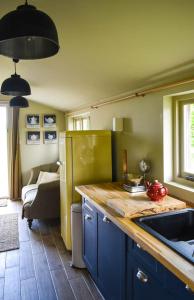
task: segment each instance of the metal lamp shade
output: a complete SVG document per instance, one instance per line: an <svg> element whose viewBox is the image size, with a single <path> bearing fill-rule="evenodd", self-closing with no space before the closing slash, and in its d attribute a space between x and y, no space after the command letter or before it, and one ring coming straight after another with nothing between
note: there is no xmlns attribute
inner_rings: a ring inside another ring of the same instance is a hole
<svg viewBox="0 0 194 300"><path fill-rule="evenodd" d="M2 84L1 89L1 93L5 95L18 96L30 95L31 93L31 89L29 84L26 80L22 79L19 75L15 74L12 74L10 78L6 79Z"/></svg>
<svg viewBox="0 0 194 300"><path fill-rule="evenodd" d="M14 107L21 108L29 107L29 104L27 99L23 97L19 96L12 98L9 103L10 107Z"/></svg>
<svg viewBox="0 0 194 300"><path fill-rule="evenodd" d="M32 5L25 4L17 7L17 9L9 13L2 17L0 21L0 54L9 57L19 59L40 59L49 57L54 55L58 52L59 48L59 44L57 31L54 23L48 15L43 12L38 10Z"/></svg>

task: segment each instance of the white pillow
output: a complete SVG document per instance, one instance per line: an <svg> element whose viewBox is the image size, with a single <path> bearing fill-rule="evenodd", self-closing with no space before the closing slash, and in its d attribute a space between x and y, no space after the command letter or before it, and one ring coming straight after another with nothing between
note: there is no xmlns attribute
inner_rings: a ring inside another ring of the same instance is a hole
<svg viewBox="0 0 194 300"><path fill-rule="evenodd" d="M44 172L42 171L40 171L36 184L40 184L40 182Z"/></svg>
<svg viewBox="0 0 194 300"><path fill-rule="evenodd" d="M59 178L59 174L54 172L44 172L40 171L39 176L37 182L38 185L42 183L50 182L51 181L58 180Z"/></svg>

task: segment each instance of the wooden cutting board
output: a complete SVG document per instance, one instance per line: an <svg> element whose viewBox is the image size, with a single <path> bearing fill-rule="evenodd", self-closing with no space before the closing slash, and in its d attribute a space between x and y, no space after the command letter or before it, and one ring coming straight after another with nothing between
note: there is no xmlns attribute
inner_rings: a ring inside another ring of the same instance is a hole
<svg viewBox="0 0 194 300"><path fill-rule="evenodd" d="M107 199L106 204L113 209L122 216L124 217L128 217L132 218L132 217L149 215L168 211L173 210L183 209L186 208L186 203L182 201L173 198L169 196L166 196L162 201L156 202L152 201L148 198L146 194L142 193L139 193L135 198L134 196L130 199Z"/></svg>

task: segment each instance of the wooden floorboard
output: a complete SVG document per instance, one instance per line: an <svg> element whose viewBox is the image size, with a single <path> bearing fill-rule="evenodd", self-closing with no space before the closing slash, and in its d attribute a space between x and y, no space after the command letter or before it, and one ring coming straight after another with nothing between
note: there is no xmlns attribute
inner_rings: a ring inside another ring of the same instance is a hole
<svg viewBox="0 0 194 300"><path fill-rule="evenodd" d="M29 232L27 224L26 219L21 219L20 215L19 218L18 222L19 230L19 238L20 242L22 242L29 241L30 239Z"/></svg>
<svg viewBox="0 0 194 300"><path fill-rule="evenodd" d="M82 276L82 272L81 269L73 268L70 266L70 262L68 261L64 263L65 269L67 276L68 280L80 277Z"/></svg>
<svg viewBox="0 0 194 300"><path fill-rule="evenodd" d="M57 228L50 228L50 231L53 238L53 240L56 246L59 251L60 252L64 252L68 253L68 251L66 249L63 241L59 231L58 232L58 227L60 226L55 227Z"/></svg>
<svg viewBox="0 0 194 300"><path fill-rule="evenodd" d="M31 244L30 241L26 241L28 242L21 242L20 245L20 278L21 280L25 280L30 278L35 277L34 266L32 254Z"/></svg>
<svg viewBox="0 0 194 300"><path fill-rule="evenodd" d="M38 220L39 226L39 230L42 236L43 235L49 235L50 233L50 229L48 225L48 221Z"/></svg>
<svg viewBox="0 0 194 300"><path fill-rule="evenodd" d="M5 276L5 264L6 256L6 252L1 252L0 255L0 278Z"/></svg>
<svg viewBox="0 0 194 300"><path fill-rule="evenodd" d="M10 268L12 267L19 266L19 249L16 250L8 251L6 255L6 268Z"/></svg>
<svg viewBox="0 0 194 300"><path fill-rule="evenodd" d="M19 267L14 267L10 268L6 268L5 273L4 293L4 299L7 300L17 300L21 299L20 282Z"/></svg>
<svg viewBox="0 0 194 300"><path fill-rule="evenodd" d="M82 300L94 300L91 293L90 292L82 276L77 278L71 279L69 282L73 289L75 295L77 299Z"/></svg>
<svg viewBox="0 0 194 300"><path fill-rule="evenodd" d="M4 278L0 278L0 300L4 299L3 298L4 290Z"/></svg>
<svg viewBox="0 0 194 300"><path fill-rule="evenodd" d="M45 253L38 253L40 254L36 254L32 257L34 258L35 271L39 296L41 300L46 300L44 299L50 300L57 299L49 270L49 269Z"/></svg>
<svg viewBox="0 0 194 300"><path fill-rule="evenodd" d="M44 235L46 236L42 236L44 246L48 262L49 268L50 270L59 269L59 268L62 269L63 267L62 262L59 255L58 251L52 239L52 236L50 235Z"/></svg>
<svg viewBox="0 0 194 300"><path fill-rule="evenodd" d="M14 202L9 200L7 207L0 208L0 214L11 213L18 212L18 225L19 231L20 249L0 253L0 300L83 300L103 300L91 278L86 270L81 270L70 267L71 257L71 253L67 251L60 234L59 220L44 221L34 220L32 226L32 231L28 228L26 219L21 220L21 212L22 206L20 202Z"/></svg>
<svg viewBox="0 0 194 300"><path fill-rule="evenodd" d="M32 253L35 254L44 252L44 248L41 236L39 229L39 224L37 220L34 220L33 222L33 226L32 230L29 230L30 240L32 249Z"/></svg>
<svg viewBox="0 0 194 300"><path fill-rule="evenodd" d="M38 293L37 286L35 278L28 278L30 279L22 280L21 283L21 299L24 300L38 300L39 298Z"/></svg>
<svg viewBox="0 0 194 300"><path fill-rule="evenodd" d="M62 261L63 267L65 268L66 263L70 262L69 263L70 265L71 258L71 254L69 252L65 251L61 252L63 251L59 251L59 254Z"/></svg>
<svg viewBox="0 0 194 300"><path fill-rule="evenodd" d="M73 293L73 291L70 285L64 270L62 269L58 270L55 270L51 272L52 276L56 291L58 299L59 300L74 300L76 299Z"/></svg>
<svg viewBox="0 0 194 300"><path fill-rule="evenodd" d="M89 275L88 271L84 270L81 272L83 273L83 277L92 295L95 300L102 300L103 298L96 286L90 275Z"/></svg>

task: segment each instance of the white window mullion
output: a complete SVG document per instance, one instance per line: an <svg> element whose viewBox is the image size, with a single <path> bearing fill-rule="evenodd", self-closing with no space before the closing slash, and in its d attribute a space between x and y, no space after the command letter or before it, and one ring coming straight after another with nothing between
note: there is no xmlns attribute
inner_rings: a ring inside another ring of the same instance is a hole
<svg viewBox="0 0 194 300"><path fill-rule="evenodd" d="M74 117L73 120L73 129L76 130L89 130L90 128L90 119L87 115L87 117L85 116L81 117L81 116L77 117Z"/></svg>
<svg viewBox="0 0 194 300"><path fill-rule="evenodd" d="M189 124L190 108L187 104L186 106L183 106L183 136L182 138L184 142L183 149L183 172L188 172L189 160L190 160L189 153L189 145L190 141L189 136Z"/></svg>

